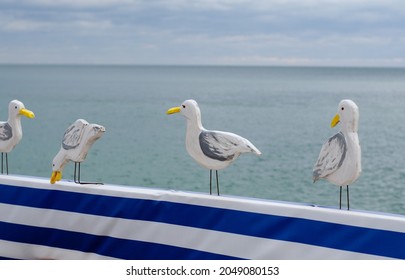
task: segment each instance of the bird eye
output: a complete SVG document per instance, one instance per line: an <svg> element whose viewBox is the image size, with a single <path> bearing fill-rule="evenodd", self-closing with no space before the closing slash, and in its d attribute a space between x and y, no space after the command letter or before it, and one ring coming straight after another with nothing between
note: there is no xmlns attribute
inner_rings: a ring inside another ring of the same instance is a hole
<svg viewBox="0 0 405 280"><path fill-rule="evenodd" d="M344 107L342 107L341 109L343 112L344 108Z"/></svg>
<svg viewBox="0 0 405 280"><path fill-rule="evenodd" d="M19 107L15 106L15 110L16 109Z"/></svg>
<svg viewBox="0 0 405 280"><path fill-rule="evenodd" d="M186 106L184 105L181 106L184 108L186 108Z"/></svg>

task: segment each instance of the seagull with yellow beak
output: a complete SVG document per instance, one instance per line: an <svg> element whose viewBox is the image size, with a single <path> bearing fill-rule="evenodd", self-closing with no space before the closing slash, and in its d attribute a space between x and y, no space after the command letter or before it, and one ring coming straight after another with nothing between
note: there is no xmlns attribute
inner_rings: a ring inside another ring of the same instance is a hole
<svg viewBox="0 0 405 280"><path fill-rule="evenodd" d="M103 126L96 124L89 124L85 119L78 119L68 127L64 134L60 150L54 158L52 166L52 175L49 182L53 185L56 181L60 181L62 177L62 173L65 166L69 161L73 161L75 163L74 174L74 182L80 184L100 184L96 183L81 182L80 177L80 165L85 159L92 145L104 134L105 130ZM78 173L76 170L78 165Z"/></svg>
<svg viewBox="0 0 405 280"><path fill-rule="evenodd" d="M248 140L238 135L228 132L208 130L202 126L200 108L195 100L187 100L179 107L174 107L168 110L167 114L181 113L185 118L187 123L186 130L186 149L190 156L200 165L210 170L210 194L212 194L212 170L216 171L217 194L219 195L218 170L224 169L239 157L240 154L245 153L253 153L257 155L261 155L261 152Z"/></svg>
<svg viewBox="0 0 405 280"><path fill-rule="evenodd" d="M329 138L327 142L323 145L316 163L313 169L313 181L315 182L321 178L325 179L334 184L340 187L340 201L339 206L341 210L342 186L347 186L347 208L349 211L349 185L356 181L359 177L361 173L361 150L358 135L359 110L357 105L351 100L343 100L339 103L338 112L333 119L331 123L332 128L341 122L341 130L336 134Z"/></svg>
<svg viewBox="0 0 405 280"><path fill-rule="evenodd" d="M17 144L21 141L23 135L22 131L21 120L21 115L30 118L34 118L35 116L33 112L26 109L23 103L17 100L13 100L9 103L8 114L8 120L5 122L0 122L0 141L1 163L1 174L4 174L4 169L6 170L6 174L8 174L8 153L12 151ZM5 155L5 169L4 166L4 153Z"/></svg>

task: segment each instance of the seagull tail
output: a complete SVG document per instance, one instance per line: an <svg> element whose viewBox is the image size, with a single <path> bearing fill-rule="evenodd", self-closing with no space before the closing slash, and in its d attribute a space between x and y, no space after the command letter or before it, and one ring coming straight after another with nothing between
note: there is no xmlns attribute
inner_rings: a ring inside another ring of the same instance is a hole
<svg viewBox="0 0 405 280"><path fill-rule="evenodd" d="M262 154L259 149L258 149L251 143L250 142L248 146L251 150L251 152L252 152L259 156Z"/></svg>
<svg viewBox="0 0 405 280"><path fill-rule="evenodd" d="M313 183L314 183L320 179L320 170L318 169L314 169L313 172Z"/></svg>

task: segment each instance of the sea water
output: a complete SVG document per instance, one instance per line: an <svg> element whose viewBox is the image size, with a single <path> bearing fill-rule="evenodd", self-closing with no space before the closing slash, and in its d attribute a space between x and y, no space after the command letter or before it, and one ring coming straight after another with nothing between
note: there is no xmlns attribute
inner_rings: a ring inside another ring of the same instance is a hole
<svg viewBox="0 0 405 280"><path fill-rule="evenodd" d="M312 170L322 145L328 138L339 130L339 126L330 129L330 121L337 112L338 102L343 99L351 99L357 103L360 111L359 136L362 149L362 173L360 178L350 186L351 208L405 214L405 69L386 68L249 67L203 66L138 66L0 65L0 120L7 120L8 103L13 99L18 99L37 116L33 119L22 118L24 138L9 156L9 173L50 178L52 160L60 148L63 133L69 125L79 118L106 126L106 131L103 137L95 143L81 169L82 180L95 181L113 184L209 193L209 171L202 168L190 158L185 149L185 120L180 114L166 115L167 108L180 105L185 99L194 99L200 104L204 128L233 132L250 140L263 153L260 157L250 154L243 154L229 167L219 172L221 195L250 197L337 207L339 203L339 188L324 180L312 183ZM73 163L64 168L63 179L72 180Z"/></svg>

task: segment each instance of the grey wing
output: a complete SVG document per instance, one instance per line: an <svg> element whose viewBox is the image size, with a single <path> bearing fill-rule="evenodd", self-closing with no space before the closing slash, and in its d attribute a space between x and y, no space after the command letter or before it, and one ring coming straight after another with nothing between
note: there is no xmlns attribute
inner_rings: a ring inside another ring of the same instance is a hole
<svg viewBox="0 0 405 280"><path fill-rule="evenodd" d="M228 134L215 132L211 131L202 131L199 136L200 146L203 152L206 156L216 160L223 161L231 160L235 157L236 153L235 152L235 148L238 144L237 138L233 137L232 134Z"/></svg>
<svg viewBox="0 0 405 280"><path fill-rule="evenodd" d="M0 140L5 141L10 139L11 137L12 139L12 129L10 125L6 122L7 123L0 123Z"/></svg>
<svg viewBox="0 0 405 280"><path fill-rule="evenodd" d="M64 134L62 143L62 147L67 150L73 149L79 146L84 131L85 123L76 121L75 123L68 127Z"/></svg>
<svg viewBox="0 0 405 280"><path fill-rule="evenodd" d="M340 132L333 136L323 145L321 150L317 161L313 169L313 182L317 181L319 178L323 178L331 174L339 168L342 164L345 158L347 149L346 145L346 141L344 135Z"/></svg>

